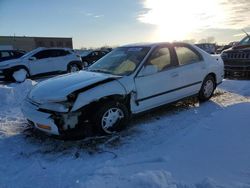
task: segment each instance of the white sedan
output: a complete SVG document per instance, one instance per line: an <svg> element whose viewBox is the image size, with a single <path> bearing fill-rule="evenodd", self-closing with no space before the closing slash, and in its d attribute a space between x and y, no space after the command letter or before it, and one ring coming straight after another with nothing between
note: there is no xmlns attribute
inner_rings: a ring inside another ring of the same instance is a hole
<svg viewBox="0 0 250 188"><path fill-rule="evenodd" d="M151 44L136 44L119 47L114 50L91 66L86 70L49 79L38 84L32 89L23 104L22 109L24 114L28 121L38 129L45 132L56 135L65 135L70 133L74 130L84 130L84 126L89 125L93 126L94 130L100 133L109 134L119 131L125 126L131 115L146 111L187 97L197 95L201 101L206 101L212 96L216 86L222 82L224 74L223 61L219 56L212 56L195 46L184 43L153 43Z"/></svg>

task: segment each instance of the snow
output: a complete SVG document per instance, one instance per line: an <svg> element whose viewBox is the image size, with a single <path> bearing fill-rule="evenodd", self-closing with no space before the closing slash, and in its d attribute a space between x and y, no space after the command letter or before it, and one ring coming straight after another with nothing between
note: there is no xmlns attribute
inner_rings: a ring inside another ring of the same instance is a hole
<svg viewBox="0 0 250 188"><path fill-rule="evenodd" d="M241 80L226 80L222 83L224 84L220 87L223 89L225 89L231 92L240 94L241 95L245 96L250 97L250 92L249 81Z"/></svg>
<svg viewBox="0 0 250 188"><path fill-rule="evenodd" d="M20 104L29 91L37 83L27 79L24 83L4 85L0 83L0 181L1 187L76 187L97 188L102 187L113 188L117 187L156 188L250 188L250 128L249 124L250 104L250 81L239 81L225 80L216 92L215 96L210 101L200 104L194 99L183 101L133 118L127 129L121 133L113 136L89 138L75 141L62 141L36 132L25 125L25 121L20 109Z"/></svg>
<svg viewBox="0 0 250 188"><path fill-rule="evenodd" d="M0 85L0 93L1 105L13 106L17 105L19 107L21 103L24 99L30 90L36 82L30 80L26 80L26 81L20 84L16 83L9 84L8 86L6 85Z"/></svg>
<svg viewBox="0 0 250 188"><path fill-rule="evenodd" d="M22 82L26 79L27 75L27 71L25 69L21 69L17 71L16 70L13 74L13 79L14 77L15 81L20 82Z"/></svg>

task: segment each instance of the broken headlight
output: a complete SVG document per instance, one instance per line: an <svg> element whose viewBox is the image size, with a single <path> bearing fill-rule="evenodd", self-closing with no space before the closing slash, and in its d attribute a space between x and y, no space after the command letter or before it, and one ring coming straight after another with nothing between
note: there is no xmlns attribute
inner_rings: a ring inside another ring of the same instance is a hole
<svg viewBox="0 0 250 188"><path fill-rule="evenodd" d="M58 112L69 112L73 106L74 103L76 99L76 95L75 94L71 94L67 96L67 100L63 101L54 102L50 102L39 105L39 108L51 111Z"/></svg>

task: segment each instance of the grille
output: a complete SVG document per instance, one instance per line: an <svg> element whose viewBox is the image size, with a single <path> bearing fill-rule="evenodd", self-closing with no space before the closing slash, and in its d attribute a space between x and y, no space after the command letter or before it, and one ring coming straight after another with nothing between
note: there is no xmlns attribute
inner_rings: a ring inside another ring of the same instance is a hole
<svg viewBox="0 0 250 188"><path fill-rule="evenodd" d="M229 53L228 56L229 59L249 59L250 57L250 53Z"/></svg>

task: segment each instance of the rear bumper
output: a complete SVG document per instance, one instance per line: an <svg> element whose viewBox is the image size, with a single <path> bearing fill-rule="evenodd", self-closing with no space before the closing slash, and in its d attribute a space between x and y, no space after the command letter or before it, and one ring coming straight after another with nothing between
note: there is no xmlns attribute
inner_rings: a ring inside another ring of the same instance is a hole
<svg viewBox="0 0 250 188"><path fill-rule="evenodd" d="M60 135L58 128L51 117L51 114L38 111L38 107L35 105L25 100L22 105L22 111L26 119L32 123L35 127L36 128L44 132L55 135Z"/></svg>

